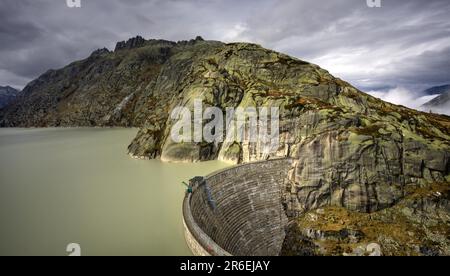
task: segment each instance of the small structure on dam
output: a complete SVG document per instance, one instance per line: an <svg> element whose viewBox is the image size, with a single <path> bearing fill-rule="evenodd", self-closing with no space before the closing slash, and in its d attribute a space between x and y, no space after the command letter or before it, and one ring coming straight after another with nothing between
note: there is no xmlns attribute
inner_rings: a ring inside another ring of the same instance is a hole
<svg viewBox="0 0 450 276"><path fill-rule="evenodd" d="M277 159L241 165L214 173L202 179L197 177L190 182L192 193L187 193L183 205L183 213L186 241L194 255L206 256L210 255L219 256L272 256L279 255L285 238L285 228L288 222L282 202L282 195L287 179L287 175L292 163L291 159Z"/></svg>

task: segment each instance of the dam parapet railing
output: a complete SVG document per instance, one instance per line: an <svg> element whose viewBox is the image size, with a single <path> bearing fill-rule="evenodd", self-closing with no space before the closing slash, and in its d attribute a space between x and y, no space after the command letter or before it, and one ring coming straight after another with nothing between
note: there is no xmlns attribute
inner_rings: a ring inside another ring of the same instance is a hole
<svg viewBox="0 0 450 276"><path fill-rule="evenodd" d="M292 161L289 157L243 164L215 172L203 178L196 178L192 186L192 192L186 194L183 204L183 220L185 231L185 236L188 246L194 255L203 256L267 256L278 255L285 237L285 227L288 221L282 204L282 192Z"/></svg>

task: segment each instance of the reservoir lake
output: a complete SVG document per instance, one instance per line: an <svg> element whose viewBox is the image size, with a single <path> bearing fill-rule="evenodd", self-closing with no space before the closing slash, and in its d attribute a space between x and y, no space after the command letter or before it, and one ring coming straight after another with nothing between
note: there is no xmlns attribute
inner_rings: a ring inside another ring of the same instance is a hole
<svg viewBox="0 0 450 276"><path fill-rule="evenodd" d="M230 165L217 161L192 164L181 164L163 163L157 160L135 160L127 155L127 147L137 133L137 129L72 128L62 129L0 129L0 255L69 255L66 249L70 243L80 244L81 255L160 255L167 256L178 255L187 256L191 254L185 243L183 231L181 207L186 188L182 185L182 181L186 181L195 176L203 176Z"/></svg>

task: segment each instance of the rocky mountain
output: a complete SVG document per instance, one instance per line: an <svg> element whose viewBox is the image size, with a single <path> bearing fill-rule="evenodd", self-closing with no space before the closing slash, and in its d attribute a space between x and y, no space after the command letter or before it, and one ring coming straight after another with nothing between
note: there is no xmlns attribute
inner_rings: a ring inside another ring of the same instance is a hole
<svg viewBox="0 0 450 276"><path fill-rule="evenodd" d="M13 101L15 100L19 92L19 91L9 86L3 87L4 86L0 86L0 109L1 109L8 105Z"/></svg>
<svg viewBox="0 0 450 276"><path fill-rule="evenodd" d="M432 218L430 224L423 226L426 230L416 234L426 241L435 253L450 254L449 227L450 205L447 190L450 179L450 117L421 112L384 102L360 91L348 83L333 76L319 66L248 43L224 43L204 40L199 37L190 41L173 42L161 40L148 40L138 37L117 44L114 52L104 49L95 52L85 60L75 62L60 70L50 70L25 88L19 101L0 112L0 125L5 127L56 126L140 126L139 132L128 148L131 155L137 158L160 158L165 161L192 162L217 159L237 163L280 157L290 157L294 159L283 198L286 212L292 221L301 224L310 213L323 208L343 208L348 211L370 214L392 209L408 198L418 195L408 207L416 216L405 217L405 221L419 219L421 212ZM183 106L193 110L194 98L202 99L205 107L218 107L225 111L229 107L280 107L281 142L278 151L268 154L265 149L248 143L175 143L169 135L174 122L168 117L175 106ZM422 190L436 192L438 209L421 206ZM300 254L295 239L287 239L286 252ZM401 243L394 234L400 229L393 229L391 235L392 243ZM387 243L381 240L374 240L384 247ZM389 213L391 219L398 213ZM444 188L434 191L435 186ZM321 225L329 225L323 220Z"/></svg>

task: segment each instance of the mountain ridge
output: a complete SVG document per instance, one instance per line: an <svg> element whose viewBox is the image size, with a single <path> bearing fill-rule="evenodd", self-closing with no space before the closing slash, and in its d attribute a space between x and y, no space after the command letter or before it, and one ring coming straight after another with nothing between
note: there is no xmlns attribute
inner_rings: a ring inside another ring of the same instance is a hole
<svg viewBox="0 0 450 276"><path fill-rule="evenodd" d="M20 91L16 89L9 86L0 86L0 109L4 108L5 107L15 100L18 95Z"/></svg>
<svg viewBox="0 0 450 276"><path fill-rule="evenodd" d="M421 106L421 109L432 112L436 113L449 114L450 110L450 86L448 86L448 90L444 91L443 89L441 94L435 98Z"/></svg>
<svg viewBox="0 0 450 276"><path fill-rule="evenodd" d="M428 95L439 95L445 93L450 92L450 84L445 84L447 85L435 86L427 89L421 94Z"/></svg>

